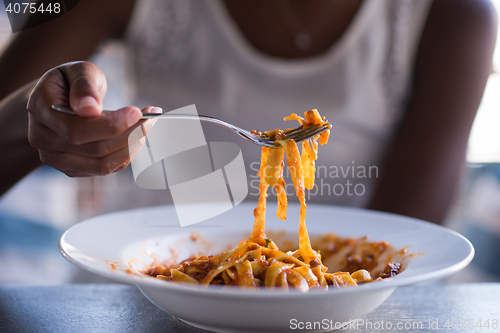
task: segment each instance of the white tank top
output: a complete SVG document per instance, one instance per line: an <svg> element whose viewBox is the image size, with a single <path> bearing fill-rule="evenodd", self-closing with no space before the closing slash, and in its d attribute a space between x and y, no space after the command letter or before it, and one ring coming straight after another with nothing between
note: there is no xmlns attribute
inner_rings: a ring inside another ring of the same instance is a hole
<svg viewBox="0 0 500 333"><path fill-rule="evenodd" d="M136 3L134 13L126 35L136 92L135 104L139 106L156 105L167 111L196 103L198 113L220 118L246 129L268 130L278 128L296 127L298 123L284 123L281 118L292 113L300 114L316 107L333 125L329 144L320 148L315 190L310 191L309 201L354 206L362 206L367 203L380 174L381 158L402 113L409 86L415 54L431 0L365 0L350 25L339 40L322 55L304 59L285 59L267 56L250 45L219 0L141 0ZM251 196L256 196L258 185L255 177L260 159L260 149L220 127L208 124L204 129L207 141L231 141L239 144L243 152L249 178Z"/></svg>

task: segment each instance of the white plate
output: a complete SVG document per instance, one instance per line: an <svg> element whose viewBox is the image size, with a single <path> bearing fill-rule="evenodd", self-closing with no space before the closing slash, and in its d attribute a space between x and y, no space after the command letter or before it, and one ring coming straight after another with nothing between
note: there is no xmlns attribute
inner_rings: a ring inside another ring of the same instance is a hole
<svg viewBox="0 0 500 333"><path fill-rule="evenodd" d="M396 215L357 209L318 205L308 205L306 222L311 237L332 232L344 237L361 237L369 234L371 241L386 240L397 249L409 246L408 253L422 253L410 262L404 271L395 277L355 287L325 291L313 290L306 293L290 290L206 288L164 281L133 273L151 264L154 258L161 260L172 258L182 260L193 253L204 252L214 254L236 245L248 235L252 228L254 203L243 203L222 215L189 227L180 228L173 206L167 206L124 211L96 217L73 226L60 239L59 248L64 257L78 266L121 282L136 284L148 299L167 312L196 327L221 332L248 332L281 331L289 329L301 322L320 322L321 326L312 331L328 331L341 324L362 316L379 306L399 286L445 277L467 266L473 258L474 249L468 240L454 231L423 221ZM268 205L266 229L275 231L284 230L292 234L297 234L299 206L291 204L288 210L288 221L282 221L274 217L276 205ZM202 236L195 242L189 240L193 234Z"/></svg>

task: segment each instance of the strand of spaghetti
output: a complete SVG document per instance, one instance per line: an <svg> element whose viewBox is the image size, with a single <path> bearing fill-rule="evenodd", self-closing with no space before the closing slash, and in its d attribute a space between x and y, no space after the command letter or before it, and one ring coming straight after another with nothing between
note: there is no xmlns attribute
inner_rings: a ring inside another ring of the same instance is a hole
<svg viewBox="0 0 500 333"><path fill-rule="evenodd" d="M264 262L264 260L259 260L257 261L253 261L251 262L252 270L254 274L255 277L264 273L268 266L267 262Z"/></svg>
<svg viewBox="0 0 500 333"><path fill-rule="evenodd" d="M276 281L280 273L284 271L293 267L292 265L288 265L282 262L278 261L273 261L266 271L265 278L265 286L270 287L271 287L276 285Z"/></svg>
<svg viewBox="0 0 500 333"><path fill-rule="evenodd" d="M231 267L227 269L223 272L222 273L227 275L230 279L235 280L237 277L237 273L233 270L235 267L236 266L232 267Z"/></svg>
<svg viewBox="0 0 500 333"><path fill-rule="evenodd" d="M312 261L310 265L311 270L314 275L318 278L318 282L320 286L327 287L327 280L326 280L324 272L322 270L322 266L321 266L319 261Z"/></svg>
<svg viewBox="0 0 500 333"><path fill-rule="evenodd" d="M184 272L184 273L190 276L197 274L201 274L205 273L205 270L200 267L194 265L190 265Z"/></svg>
<svg viewBox="0 0 500 333"><path fill-rule="evenodd" d="M225 259L218 262L221 264L217 264L215 268L209 271L205 278L199 283L204 284L210 284L213 280L218 274L222 274L222 277L226 283L228 278L235 280L237 285L244 285L249 286L253 285L253 274L252 277L252 285L247 278L241 279L237 273L232 271L231 268L236 266L240 264L241 262L248 261L249 257L260 257L260 245L253 243L248 243L241 246L225 255ZM238 260L230 261L225 261L236 254L243 254ZM244 252L247 250L256 248L258 249L250 251ZM248 271L248 265L247 268Z"/></svg>
<svg viewBox="0 0 500 333"><path fill-rule="evenodd" d="M287 197L286 192L284 186L278 185L274 186L275 190L276 188L278 198L278 202L277 217L281 219L281 220L285 220L287 219L286 215L288 202L287 201Z"/></svg>
<svg viewBox="0 0 500 333"><path fill-rule="evenodd" d="M337 287L350 285L354 286L358 285L348 272L337 272L335 273L329 274L325 274L326 279L330 281L333 285Z"/></svg>
<svg viewBox="0 0 500 333"><path fill-rule="evenodd" d="M261 165L260 170L258 174L260 177L259 194L260 192L257 208L254 209L254 213L255 219L253 228L251 238L265 238L265 220L266 202L268 185L265 185L265 170L270 148L268 147L263 147L261 155Z"/></svg>
<svg viewBox="0 0 500 333"><path fill-rule="evenodd" d="M283 177L284 155L284 148L273 148L269 150L264 171L264 176L263 180L266 185L272 186L279 185L283 185Z"/></svg>
<svg viewBox="0 0 500 333"><path fill-rule="evenodd" d="M266 248L262 248L262 252L266 257L267 258L272 258L283 254L283 252L279 251L280 250Z"/></svg>
<svg viewBox="0 0 500 333"><path fill-rule="evenodd" d="M310 288L318 286L318 278L316 277L308 266L303 266L299 267L293 268L293 270L303 276L307 282L307 283L309 287Z"/></svg>
<svg viewBox="0 0 500 333"><path fill-rule="evenodd" d="M285 288L283 289L288 289L287 274L288 271L286 270L280 273L277 278L276 281L275 285L278 287Z"/></svg>
<svg viewBox="0 0 500 333"><path fill-rule="evenodd" d="M317 125L322 126L328 123L325 117L321 117L317 109L313 109L309 111L306 111L303 118L295 114L289 116L284 118L284 120L297 120L302 128L306 129L312 126ZM319 135L319 144L323 145L327 143L330 134L330 130L326 130ZM331 126L328 127L331 128Z"/></svg>
<svg viewBox="0 0 500 333"><path fill-rule="evenodd" d="M274 257L272 260L285 262L287 263L291 263L297 266L304 266L305 264L305 263L294 257L290 255L284 253Z"/></svg>
<svg viewBox="0 0 500 333"><path fill-rule="evenodd" d="M250 238L247 240L241 243L242 244L246 242L252 242L256 243L265 248L272 249L278 249L277 245L270 239L260 238Z"/></svg>
<svg viewBox="0 0 500 333"><path fill-rule="evenodd" d="M277 217L283 220L286 220L287 201L286 192L283 190L286 184L283 178L284 158L284 148L274 148L270 150L266 163L264 181L266 185L273 186L277 192L278 198L278 202Z"/></svg>
<svg viewBox="0 0 500 333"><path fill-rule="evenodd" d="M236 271L237 273L237 277L238 279L237 284L241 286L254 287L255 285L254 280L254 276L253 272L252 267L249 260L246 260L235 266Z"/></svg>
<svg viewBox="0 0 500 333"><path fill-rule="evenodd" d="M244 259L249 260L256 260L261 258L262 254L262 249L260 246L258 249L249 251L247 252L239 259L240 261Z"/></svg>
<svg viewBox="0 0 500 333"><path fill-rule="evenodd" d="M171 269L171 272L172 280L182 282L193 283L197 283L199 282L195 279L184 273L183 273L176 269Z"/></svg>
<svg viewBox="0 0 500 333"><path fill-rule="evenodd" d="M305 119L303 117L296 115L298 114L293 113L292 114L284 118L283 120L287 121L296 120L299 122L300 126L303 126L305 122Z"/></svg>
<svg viewBox="0 0 500 333"><path fill-rule="evenodd" d="M302 146L301 163L303 168L304 176L304 185L306 189L311 190L313 189L315 180L315 173L316 171L315 162L317 159L317 151L318 145L317 141L318 137L318 135L312 142L312 147L308 140L302 142Z"/></svg>
<svg viewBox="0 0 500 333"><path fill-rule="evenodd" d="M251 251L247 252L238 259L238 261L242 261L251 259L255 253L255 251ZM258 251L257 249L256 251Z"/></svg>
<svg viewBox="0 0 500 333"><path fill-rule="evenodd" d="M309 111L306 111L304 115L306 125L312 126L313 125L323 125L325 122L325 118L321 116L317 110L318 109L313 109Z"/></svg>
<svg viewBox="0 0 500 333"><path fill-rule="evenodd" d="M306 228L305 221L306 214L305 193L303 178L303 173L301 161L298 148L296 142L292 140L285 140L281 142L284 145L288 166L294 187L301 206L300 210L299 231L299 249L303 259L306 264L315 259L318 259L311 246L309 236Z"/></svg>
<svg viewBox="0 0 500 333"><path fill-rule="evenodd" d="M293 270L290 270L287 275L287 279L288 283L303 292L307 291L309 288L308 284L306 280L302 275L297 272Z"/></svg>
<svg viewBox="0 0 500 333"><path fill-rule="evenodd" d="M224 285L228 285L232 283L233 279L232 280L228 273L229 270L227 270L225 271L220 274L224 283Z"/></svg>
<svg viewBox="0 0 500 333"><path fill-rule="evenodd" d="M245 242L245 243L230 251L226 252L224 252L215 257L213 261L217 264L217 263L226 261L232 257L237 256L241 256L249 251L257 250L261 247L257 244L252 242Z"/></svg>
<svg viewBox="0 0 500 333"><path fill-rule="evenodd" d="M209 285L212 281L216 276L229 268L239 264L239 261L235 261L231 262L230 261L228 262L224 262L216 267L216 268L210 271L206 276L200 283L203 284Z"/></svg>

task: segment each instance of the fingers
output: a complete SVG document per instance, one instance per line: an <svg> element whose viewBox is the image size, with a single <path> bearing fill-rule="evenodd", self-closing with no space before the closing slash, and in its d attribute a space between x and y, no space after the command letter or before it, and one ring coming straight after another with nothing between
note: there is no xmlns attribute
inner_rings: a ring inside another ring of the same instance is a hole
<svg viewBox="0 0 500 333"><path fill-rule="evenodd" d="M98 67L89 62L82 61L63 64L48 71L41 77L30 96L28 104L28 110L34 114L44 112L53 104L70 105L77 114L84 117L92 117L100 115L102 111L102 100L105 95L107 87L105 76Z"/></svg>
<svg viewBox="0 0 500 333"><path fill-rule="evenodd" d="M137 123L142 115L138 107L127 107L102 117L101 103L106 91L106 83L103 73L94 65L87 62L79 62L60 66L45 73L39 81L31 94L28 104L28 110L39 122L52 130L71 143L80 144L109 139L119 136L129 128ZM66 115L52 110L50 105L57 104L69 104L80 117Z"/></svg>
<svg viewBox="0 0 500 333"><path fill-rule="evenodd" d="M106 92L106 81L102 72L94 65L88 62L76 62L62 65L45 73L35 87L29 99L28 105L29 117L29 140L32 146L38 149L42 162L66 173L71 176L84 176L103 175L125 168L145 144L145 136L155 123L157 119L140 120L142 113L162 113L161 108L149 106L141 110L134 106L128 106L106 115L102 115L102 101ZM78 116L73 116L57 112L51 109L52 104L70 105ZM133 131L141 125L142 131Z"/></svg>
<svg viewBox="0 0 500 333"><path fill-rule="evenodd" d="M89 156L71 152L57 151L39 148L39 155L42 163L63 172L71 177L78 177L101 176L105 175L125 169L132 160L139 152L143 147L146 141L145 135L140 135L128 144L128 138L126 138L127 144L123 147L112 152L104 150L98 150L97 153L91 148L89 155L105 155L103 156ZM149 120L144 123L143 130L148 131L153 126L146 123L151 123ZM88 148L82 148L84 152ZM134 131L134 134L138 132L143 131ZM74 149L72 146L70 150Z"/></svg>
<svg viewBox="0 0 500 333"><path fill-rule="evenodd" d="M39 123L30 116L29 137L31 145L38 149L40 154L40 158L44 164L51 166L73 177L83 177L99 175L104 175L123 170L138 153L145 143L145 136L151 129L157 119L142 120L127 130L116 138L78 145L73 144L65 140L49 128ZM150 112L155 109L152 107L146 107L142 112ZM142 126L140 131L134 131L138 126Z"/></svg>
<svg viewBox="0 0 500 333"><path fill-rule="evenodd" d="M77 117L64 114L51 110L52 104L69 104L68 97L72 88L65 82L71 78L76 85L73 95L77 97L79 93L95 90L92 94L101 102L105 92L105 80L98 78L101 72L93 65L89 63L79 63L75 65L61 66L44 74L35 87L29 99L28 110L38 122L49 128L71 143L78 144L109 139L116 137L138 122L141 116L140 110L136 107L127 107L106 116L85 117L81 116ZM80 111L87 115L92 114L101 115L101 107L84 106ZM73 73L76 67L83 73L80 79ZM89 73L93 73L93 83L85 78L91 77ZM65 72L70 73L66 76Z"/></svg>
<svg viewBox="0 0 500 333"><path fill-rule="evenodd" d="M116 138L133 126L139 121L142 114L140 110L134 106L129 106L108 114L90 118L85 118L77 116L73 116L64 114L51 110L38 117L39 122L54 131L67 141L72 144L76 145Z"/></svg>
<svg viewBox="0 0 500 333"><path fill-rule="evenodd" d="M137 154L144 145L145 143L145 138L143 137L132 146L123 148L111 154L101 158L95 158L68 153L39 149L40 160L46 165L53 167L63 172L70 177L78 177L101 176L109 174L124 169Z"/></svg>
<svg viewBox="0 0 500 333"><path fill-rule="evenodd" d="M64 78L64 80L69 88L69 104L77 115L85 117L94 117L100 115L102 111L102 99L104 98L107 88L105 76L99 68L91 63L87 62L77 62L58 67Z"/></svg>
<svg viewBox="0 0 500 333"><path fill-rule="evenodd" d="M132 142L135 142L145 136L151 129L156 119L151 119L142 121L133 126L117 137L112 139L98 141L77 145L65 140L65 139L49 128L41 124L33 124L30 127L30 134L29 136L31 145L38 149L50 150L76 154L91 157L104 157L121 149L128 146L129 142L129 137L133 130L139 126L142 126L142 131L139 131L140 135L139 137L134 137Z"/></svg>
<svg viewBox="0 0 500 333"><path fill-rule="evenodd" d="M160 107L150 106L148 106L142 109L143 114L144 113L152 113L156 114L159 113L159 114L163 113L163 109Z"/></svg>

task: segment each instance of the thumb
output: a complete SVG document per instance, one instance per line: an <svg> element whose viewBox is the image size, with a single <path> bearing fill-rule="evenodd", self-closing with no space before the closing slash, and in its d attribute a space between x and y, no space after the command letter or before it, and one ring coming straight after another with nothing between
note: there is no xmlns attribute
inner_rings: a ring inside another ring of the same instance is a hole
<svg viewBox="0 0 500 333"><path fill-rule="evenodd" d="M105 95L107 87L105 76L99 68L90 62L76 62L59 67L68 84L69 92L69 103L74 112L79 116L88 117L92 117L99 116L102 112L102 100Z"/></svg>

